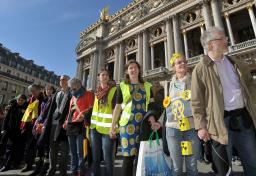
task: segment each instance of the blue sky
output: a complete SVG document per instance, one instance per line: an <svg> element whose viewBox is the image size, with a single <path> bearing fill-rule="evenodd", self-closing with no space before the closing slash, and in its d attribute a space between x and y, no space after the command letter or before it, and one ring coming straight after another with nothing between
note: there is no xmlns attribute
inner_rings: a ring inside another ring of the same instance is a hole
<svg viewBox="0 0 256 176"><path fill-rule="evenodd" d="M79 41L79 35L81 31L98 20L99 16L100 10L109 4L110 15L116 12L131 2L133 0L0 0L0 41L4 46L8 48L13 52L18 52L23 58L35 60L33 63L44 66L47 70L54 71L57 75L66 74L71 76L75 76L76 68L76 57L75 48Z"/></svg>

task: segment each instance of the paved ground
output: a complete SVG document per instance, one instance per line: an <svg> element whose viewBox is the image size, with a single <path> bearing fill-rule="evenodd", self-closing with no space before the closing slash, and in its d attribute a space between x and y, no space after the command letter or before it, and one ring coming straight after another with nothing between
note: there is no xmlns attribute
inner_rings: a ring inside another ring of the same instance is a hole
<svg viewBox="0 0 256 176"><path fill-rule="evenodd" d="M199 176L212 176L214 175L211 169L211 166L204 163L202 163L198 162ZM120 173L122 165L122 161L123 163L121 156L120 157L121 153L119 152L118 151L117 156L115 162L115 166L114 173L115 171L115 176L121 176ZM0 176L13 176L28 175L32 173L32 171L23 173L20 172L20 170L11 170L9 171L0 173ZM241 166L237 166L233 165L233 169L235 172L234 176L241 176L243 175L242 171L242 167ZM104 174L103 167L104 167L102 164L102 176L107 176ZM70 174L71 176L71 172L67 172ZM58 175L58 173L55 174Z"/></svg>
<svg viewBox="0 0 256 176"><path fill-rule="evenodd" d="M214 174L212 172L210 165L208 165L198 162L199 176L213 176ZM9 171L0 173L1 176L13 176L28 175L32 172L31 171L29 172L21 173L20 170L11 170ZM118 158L115 162L115 176L121 176L120 173L120 169L122 165L122 160L118 160ZM235 172L235 176L242 176L242 167L240 166L233 166L233 168ZM103 172L102 176L104 175L105 176L105 175ZM69 174L71 174L70 171ZM57 173L56 175L58 175Z"/></svg>

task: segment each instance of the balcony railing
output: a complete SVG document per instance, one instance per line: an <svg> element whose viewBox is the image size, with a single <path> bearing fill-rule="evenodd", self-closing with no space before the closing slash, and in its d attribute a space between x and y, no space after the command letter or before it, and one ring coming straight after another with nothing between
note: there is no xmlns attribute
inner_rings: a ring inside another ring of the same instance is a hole
<svg viewBox="0 0 256 176"><path fill-rule="evenodd" d="M229 51L230 53L233 52L241 50L246 48L247 49L253 47L255 47L256 45L256 39L251 39L253 40L244 41L246 42L239 43L233 46L229 46Z"/></svg>
<svg viewBox="0 0 256 176"><path fill-rule="evenodd" d="M160 68L156 68L151 70L147 70L145 73L146 76L157 74L162 73L168 73L169 71L167 68L163 67L158 67Z"/></svg>
<svg viewBox="0 0 256 176"><path fill-rule="evenodd" d="M197 55L199 56L195 56L187 59L188 63L188 67L189 66L196 64L198 62L199 62L200 59L202 55Z"/></svg>

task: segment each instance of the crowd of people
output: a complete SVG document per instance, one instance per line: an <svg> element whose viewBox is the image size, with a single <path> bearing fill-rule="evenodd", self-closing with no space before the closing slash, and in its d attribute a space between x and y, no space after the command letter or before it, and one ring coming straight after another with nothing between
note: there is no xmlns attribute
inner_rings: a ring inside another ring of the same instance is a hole
<svg viewBox="0 0 256 176"><path fill-rule="evenodd" d="M0 171L2 172L20 167L21 162L25 161L25 165L20 172L33 171L31 175L38 176L52 176L56 174L57 166L61 176L67 175L68 163L71 157L71 171L74 176L86 175L101 176L101 160L105 165L105 175L114 176L114 163L117 147L120 142L123 159L122 170L118 175L125 176L132 176L135 168L140 145L140 141L148 140L151 131L157 131L162 138L164 151L169 156L168 165L173 175L178 176L182 175L197 176L198 172L197 161L202 157L202 149L206 160L212 163L212 168L216 176L232 175L232 151L235 150L240 159L246 176L252 176L256 174L256 164L254 160L256 156L256 140L255 136L256 116L256 81L252 79L248 66L236 59L226 55L228 48L228 39L223 31L215 26L205 30L201 37L201 43L206 53L195 67L191 73L188 69L186 57L180 53L174 53L170 60L170 68L174 73L168 86L168 96L163 99L163 104L154 100L155 95L151 83L143 80L141 66L136 60L129 60L125 66L125 73L124 80L117 86L114 81L110 79L110 72L103 67L98 74L98 85L94 93L85 89L79 79L75 78L70 79L67 75L60 76L60 84L61 90L57 91L53 87L48 85L42 91L40 86L33 84L28 87L30 96L20 95L10 102L5 111L1 111L1 152L4 156L4 163ZM89 141L88 146L84 145L85 138ZM87 163L91 154L91 165ZM186 170L182 170L184 163ZM85 160L85 149L87 156Z"/></svg>

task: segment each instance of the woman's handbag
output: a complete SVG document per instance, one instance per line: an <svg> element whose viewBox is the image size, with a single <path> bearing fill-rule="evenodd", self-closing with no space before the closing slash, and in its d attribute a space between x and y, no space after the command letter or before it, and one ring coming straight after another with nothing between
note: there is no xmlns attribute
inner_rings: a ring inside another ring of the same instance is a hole
<svg viewBox="0 0 256 176"><path fill-rule="evenodd" d="M141 141L140 144L140 148L139 152L137 168L136 172L136 176L150 176L161 175L172 176L171 171L169 167L165 158L162 145L162 141L159 137L157 132L152 132L148 141ZM156 136L156 140L152 140L152 139L155 134Z"/></svg>

